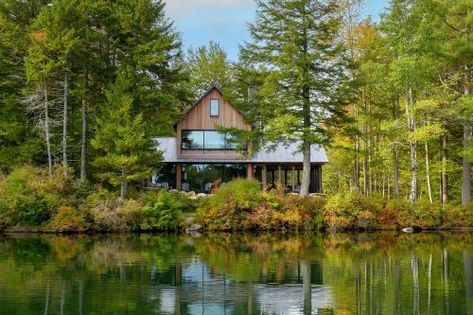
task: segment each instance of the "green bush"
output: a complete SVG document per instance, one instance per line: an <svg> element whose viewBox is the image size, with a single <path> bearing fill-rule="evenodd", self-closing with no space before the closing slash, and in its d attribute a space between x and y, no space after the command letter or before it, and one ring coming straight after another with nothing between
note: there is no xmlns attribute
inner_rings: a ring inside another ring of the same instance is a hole
<svg viewBox="0 0 473 315"><path fill-rule="evenodd" d="M311 230L321 229L323 222L323 209L325 202L324 198L303 197L293 194L285 194L278 190L267 192L262 191L259 183L253 180L238 179L230 182L200 206L197 212L197 221L211 230Z"/></svg>
<svg viewBox="0 0 473 315"><path fill-rule="evenodd" d="M272 228L275 229L298 230L302 229L309 230L317 230L322 228L323 224L323 211L325 204L325 199L320 197L308 197L310 196L300 197L299 195L278 193L272 201L271 205L272 219Z"/></svg>
<svg viewBox="0 0 473 315"><path fill-rule="evenodd" d="M180 228L183 220L182 209L183 204L182 202L182 198L179 193L171 193L163 190L158 193L156 200L148 202L142 209L142 218L141 229L146 230L176 230Z"/></svg>
<svg viewBox="0 0 473 315"><path fill-rule="evenodd" d="M402 227L412 226L414 224L414 220L412 212L410 206L409 201L400 198L396 198L388 201L383 211L387 216L395 218L396 225Z"/></svg>
<svg viewBox="0 0 473 315"><path fill-rule="evenodd" d="M80 232L86 229L84 217L81 214L78 209L72 207L66 206L61 206L58 210L53 216L50 222L49 226L53 231L64 232Z"/></svg>
<svg viewBox="0 0 473 315"><path fill-rule="evenodd" d="M120 231L139 230L142 218L142 211L144 202L132 199L128 199L122 200L114 194L104 189L100 189L87 197L83 206L83 210L89 214L89 219L94 230L103 231Z"/></svg>
<svg viewBox="0 0 473 315"><path fill-rule="evenodd" d="M44 196L38 188L40 181L44 177L43 170L26 165L15 170L7 176L2 176L0 184L0 200L2 200L0 219L3 226L24 225L28 225L37 226L42 224L50 218L50 212L48 208L48 204Z"/></svg>
<svg viewBox="0 0 473 315"><path fill-rule="evenodd" d="M376 227L376 215L382 210L382 205L380 201L374 198L370 198L359 194L349 193L338 194L328 198L325 210L324 220L328 228L333 229L368 229Z"/></svg>
<svg viewBox="0 0 473 315"><path fill-rule="evenodd" d="M250 218L252 212L261 219L261 225L267 224L267 214L263 213L257 214L255 213L265 210L261 208L262 204L265 200L260 186L258 182L254 180L237 179L228 183L222 187L197 210L197 220L202 223L210 229L215 230L232 230L255 229L258 224L254 216L251 220Z"/></svg>
<svg viewBox="0 0 473 315"><path fill-rule="evenodd" d="M441 203L437 202L430 203L429 201L424 199L420 199L415 203L414 210L414 225L419 226L425 228L437 228L441 226L443 222L443 212L442 210L443 206Z"/></svg>

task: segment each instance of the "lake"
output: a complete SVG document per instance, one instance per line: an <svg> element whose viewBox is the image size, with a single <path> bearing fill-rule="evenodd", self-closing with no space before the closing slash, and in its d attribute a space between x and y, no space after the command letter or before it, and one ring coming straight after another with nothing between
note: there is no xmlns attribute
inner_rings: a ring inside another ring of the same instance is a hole
<svg viewBox="0 0 473 315"><path fill-rule="evenodd" d="M217 234L189 236L143 234L139 235L66 236L58 235L0 235L0 314L464 314L473 313L473 233L424 233L412 235L390 232L384 233L282 235L235 235Z"/></svg>

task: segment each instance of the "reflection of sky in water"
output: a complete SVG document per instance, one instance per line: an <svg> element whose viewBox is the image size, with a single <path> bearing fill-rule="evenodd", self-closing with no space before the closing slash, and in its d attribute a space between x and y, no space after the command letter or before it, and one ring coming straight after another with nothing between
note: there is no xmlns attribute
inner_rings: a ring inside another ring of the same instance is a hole
<svg viewBox="0 0 473 315"><path fill-rule="evenodd" d="M203 314L214 315L233 314L233 307L232 305L228 305L224 307L223 305L214 303L207 303L203 304L195 303L190 305L189 305L187 309L188 313L194 315L199 315Z"/></svg>
<svg viewBox="0 0 473 315"><path fill-rule="evenodd" d="M161 307L160 311L163 313L168 314L173 314L175 313L176 295L176 290L174 289L163 289L161 292L161 297L160 295L161 301Z"/></svg>
<svg viewBox="0 0 473 315"><path fill-rule="evenodd" d="M258 303L263 314L303 314L301 307L304 303L304 294L302 285L281 285L277 286L257 285L255 287ZM331 293L328 287L324 286L311 286L311 314L318 314L320 309L332 309L332 302Z"/></svg>
<svg viewBox="0 0 473 315"><path fill-rule="evenodd" d="M331 291L326 285L313 285L305 287L301 284L272 285L249 283L240 283L227 279L223 275L214 273L206 264L195 258L188 263L182 265L182 284L176 288L162 290L160 295L161 301L160 311L164 314L175 314L178 308L176 303L181 303L179 309L185 310L184 314L208 314L212 315L227 314L235 314L235 304L245 300L262 314L304 314L303 306L308 304L312 314L319 314L321 309L333 309ZM305 296L310 296L310 301L304 301Z"/></svg>
<svg viewBox="0 0 473 315"><path fill-rule="evenodd" d="M165 314L291 314L473 314L473 257L470 251L473 240L473 233L452 234L424 233L417 235L406 235L391 232L376 234L338 234L288 237L284 238L228 235L192 239L184 236L145 235L122 238L115 236L3 236L0 240L0 314Z"/></svg>

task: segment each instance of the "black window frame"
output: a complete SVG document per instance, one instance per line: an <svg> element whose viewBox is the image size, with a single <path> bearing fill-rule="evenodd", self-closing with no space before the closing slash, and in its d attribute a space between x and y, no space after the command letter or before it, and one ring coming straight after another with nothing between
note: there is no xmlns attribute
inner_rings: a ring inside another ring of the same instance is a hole
<svg viewBox="0 0 473 315"><path fill-rule="evenodd" d="M220 99L216 98L211 98L209 104L210 113L210 117L219 117L220 115ZM212 112L212 101L217 101L217 113L215 116Z"/></svg>
<svg viewBox="0 0 473 315"><path fill-rule="evenodd" d="M217 131L219 130L213 130L207 129L209 130L199 129L184 129L182 130L181 131L181 150L186 151L237 151L237 146L233 144L229 147L227 140L227 135L228 133ZM184 142L183 140L185 131L186 132L202 132L203 134L203 144L202 148L184 148ZM222 148L206 148L206 140L205 133L208 132L216 132L223 133L224 135L224 147Z"/></svg>

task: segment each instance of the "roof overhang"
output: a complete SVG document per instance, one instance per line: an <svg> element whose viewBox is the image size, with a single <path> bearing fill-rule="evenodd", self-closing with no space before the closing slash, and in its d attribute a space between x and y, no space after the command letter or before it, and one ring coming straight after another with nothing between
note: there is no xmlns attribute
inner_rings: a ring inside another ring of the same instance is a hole
<svg viewBox="0 0 473 315"><path fill-rule="evenodd" d="M272 164L270 163L279 164L287 163L294 164L303 162L303 155L300 150L300 142L296 142L286 145L281 144L266 146L261 149L250 158L242 156L242 159L216 159L207 157L197 158L178 158L176 141L176 137L157 137L155 139L157 147L155 148L159 151L163 152L163 162L170 163L237 163ZM320 145L314 144L311 148L311 163L316 164L321 164L329 162L324 148Z"/></svg>

